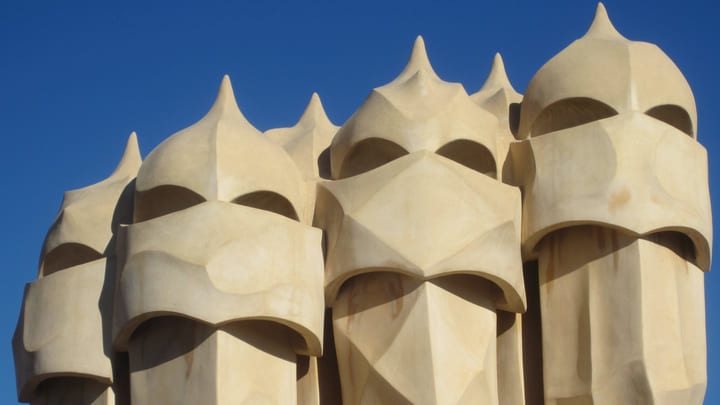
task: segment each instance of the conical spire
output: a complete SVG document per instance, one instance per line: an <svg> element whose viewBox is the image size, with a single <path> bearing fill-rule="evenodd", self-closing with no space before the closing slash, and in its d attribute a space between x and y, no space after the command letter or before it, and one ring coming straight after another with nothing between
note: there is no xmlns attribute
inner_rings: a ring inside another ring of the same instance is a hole
<svg viewBox="0 0 720 405"><path fill-rule="evenodd" d="M297 169L283 148L265 136L244 117L237 105L229 77L224 75L214 103L207 114L196 123L175 133L160 144L145 159L137 175L136 190L140 193L157 187L170 185L188 189L207 200L230 201L239 196L257 191L259 186L264 191L276 192L287 199L296 207L302 206ZM136 207L145 203L136 201ZM154 215L150 208L147 215Z"/></svg>
<svg viewBox="0 0 720 405"><path fill-rule="evenodd" d="M314 91L303 113L295 126L306 126L306 125L325 128L326 127L336 127L329 119L325 111L319 95Z"/></svg>
<svg viewBox="0 0 720 405"><path fill-rule="evenodd" d="M110 177L135 176L142 162L141 156L138 143L137 134L133 131L128 138L125 149L120 161Z"/></svg>
<svg viewBox="0 0 720 405"><path fill-rule="evenodd" d="M485 82L477 93L491 92L493 93L499 90L504 89L513 96L517 95L519 98L519 94L513 87L507 75L503 59L499 51L494 57L490 72Z"/></svg>
<svg viewBox="0 0 720 405"><path fill-rule="evenodd" d="M236 120L255 129L242 113L237 104L231 82L228 75L224 75L220 85L216 99L209 111L202 120L209 119L215 119L228 118Z"/></svg>
<svg viewBox="0 0 720 405"><path fill-rule="evenodd" d="M408 116L428 116L441 110L439 107L447 105L452 98L468 94L459 83L444 82L436 73L430 63L422 36L417 36L408 63L400 74L391 82L374 90L383 96L396 109Z"/></svg>
<svg viewBox="0 0 720 405"><path fill-rule="evenodd" d="M432 78L440 80L432 67L428 57L423 37L418 35L414 43L411 55L406 66L396 79L391 83L401 82L405 81L420 72L427 74Z"/></svg>
<svg viewBox="0 0 720 405"><path fill-rule="evenodd" d="M478 105L491 112L497 117L502 120L508 120L509 106L514 103L520 103L523 97L514 89L507 76L503 60L500 53L496 53L488 76L485 82L479 91L470 96L471 100Z"/></svg>
<svg viewBox="0 0 720 405"><path fill-rule="evenodd" d="M283 147L294 161L305 179L314 181L321 173L325 174L326 168L318 167L318 158L329 145L339 128L330 121L325 112L320 98L317 93L313 93L302 115L295 126L287 128L277 128L266 131L265 135Z"/></svg>
<svg viewBox="0 0 720 405"><path fill-rule="evenodd" d="M606 9L602 2L599 2L597 6L595 15L591 25L586 33L582 38L587 39L591 38L594 39L621 40L628 40L619 33L612 23L609 17Z"/></svg>

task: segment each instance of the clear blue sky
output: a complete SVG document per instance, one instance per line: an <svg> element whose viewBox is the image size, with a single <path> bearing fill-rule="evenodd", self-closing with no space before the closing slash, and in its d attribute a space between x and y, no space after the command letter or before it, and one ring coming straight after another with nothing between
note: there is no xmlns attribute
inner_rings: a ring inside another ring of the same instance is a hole
<svg viewBox="0 0 720 405"><path fill-rule="evenodd" d="M586 31L594 13L595 1L556 1L438 2L420 1L386 4L374 1L294 3L227 2L95 2L3 1L0 5L0 134L6 152L0 161L3 190L2 200L0 309L0 403L16 403L10 339L16 324L24 284L36 277L38 255L43 238L56 213L64 191L97 182L109 174L117 162L128 134L136 129L144 156L166 137L201 118L211 105L223 73L231 76L239 106L251 122L261 130L293 125L314 90L320 94L331 120L342 125L373 88L388 82L403 68L416 35L423 34L433 66L443 79L462 83L471 94L483 83L495 51L502 52L510 78L518 91L523 92L534 72L547 60ZM693 88L699 110L699 139L709 151L711 188L715 208L719 210L720 126L720 32L713 3L706 0L635 2L609 0L605 3L614 24L628 38L656 43L678 64ZM720 387L711 383L720 379L720 287L720 268L706 275L708 344L708 392L705 404L720 404Z"/></svg>

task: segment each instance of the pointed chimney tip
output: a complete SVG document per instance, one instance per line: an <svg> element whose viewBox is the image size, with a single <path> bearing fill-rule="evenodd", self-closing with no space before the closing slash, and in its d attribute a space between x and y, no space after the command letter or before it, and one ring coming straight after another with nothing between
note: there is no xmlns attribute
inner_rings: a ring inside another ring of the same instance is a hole
<svg viewBox="0 0 720 405"><path fill-rule="evenodd" d="M508 77L505 66L504 61L500 52L496 52L494 56L490 71L485 82L481 87L479 91L493 89L506 88L517 94Z"/></svg>
<svg viewBox="0 0 720 405"><path fill-rule="evenodd" d="M313 92L308 103L307 104L305 109L298 122L298 124L306 122L314 122L316 123L323 122L327 124L333 125L326 113L320 97L317 92Z"/></svg>
<svg viewBox="0 0 720 405"><path fill-rule="evenodd" d="M507 78L506 70L505 67L504 60L500 52L496 52L492 63L490 76L494 75L500 75L503 77Z"/></svg>
<svg viewBox="0 0 720 405"><path fill-rule="evenodd" d="M128 137L123 154L118 164L110 177L122 175L135 175L137 172L142 162L137 135L135 131L132 131Z"/></svg>
<svg viewBox="0 0 720 405"><path fill-rule="evenodd" d="M225 113L238 114L243 120L247 121L238 106L235 97L231 81L229 75L225 74L222 79L219 88L216 98L207 116L211 114L227 114Z"/></svg>
<svg viewBox="0 0 720 405"><path fill-rule="evenodd" d="M415 40L412 49L410 57L405 67L398 77L393 81L396 82L404 81L418 72L430 73L432 77L438 78L438 77L431 65L427 52L424 39L423 39L422 35L418 35Z"/></svg>
<svg viewBox="0 0 720 405"><path fill-rule="evenodd" d="M614 26L610 19L606 9L603 3L599 2L597 6L594 18L588 30L582 38L617 39L625 40L626 39Z"/></svg>

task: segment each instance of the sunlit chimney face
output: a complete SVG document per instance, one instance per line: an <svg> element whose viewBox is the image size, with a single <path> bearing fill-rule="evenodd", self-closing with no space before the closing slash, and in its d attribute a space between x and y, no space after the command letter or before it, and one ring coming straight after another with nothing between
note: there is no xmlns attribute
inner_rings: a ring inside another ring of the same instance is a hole
<svg viewBox="0 0 720 405"><path fill-rule="evenodd" d="M613 26L604 8L599 6L594 20L588 32L546 63L531 80L522 102L519 134L521 138L536 136L589 123L619 114L639 112L670 125L686 135L696 138L696 108L693 94L684 76L673 62L656 45L626 39Z"/></svg>
<svg viewBox="0 0 720 405"><path fill-rule="evenodd" d="M142 161L134 133L114 174L97 184L68 192L42 246L38 279L27 285L13 341L19 400L35 403L227 404L232 403L325 404L567 404L702 403L707 381L705 334L704 274L710 267L713 234L706 149L698 142L695 103L687 82L673 62L656 46L622 37L600 3L589 30L537 70L523 96L513 88L500 53L494 56L488 77L477 92L469 94L461 84L444 81L432 68L422 37L416 39L406 66L392 82L376 88L341 127L332 122L315 92L294 126L258 131L240 111L228 76L223 78L214 104L202 119L168 137Z"/></svg>

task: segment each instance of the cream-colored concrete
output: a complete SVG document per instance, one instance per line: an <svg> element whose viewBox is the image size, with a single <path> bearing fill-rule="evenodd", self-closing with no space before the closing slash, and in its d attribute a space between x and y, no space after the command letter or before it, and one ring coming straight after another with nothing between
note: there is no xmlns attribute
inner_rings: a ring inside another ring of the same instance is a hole
<svg viewBox="0 0 720 405"><path fill-rule="evenodd" d="M496 324L495 307L498 291L492 284L473 276L451 276L424 282L398 273L378 272L356 277L349 281L332 306L336 347L342 382L343 404L498 404L496 360Z"/></svg>
<svg viewBox="0 0 720 405"><path fill-rule="evenodd" d="M106 384L89 379L72 377L57 377L45 381L39 386L35 396L31 403L33 405L112 405L116 404L116 398L111 387Z"/></svg>
<svg viewBox="0 0 720 405"><path fill-rule="evenodd" d="M290 128L279 128L266 131L266 135L280 144L289 154L297 166L306 184L307 206L308 211L303 214L303 218L309 219L311 224L313 218L315 202L315 190L318 181L324 178L329 178L329 147L333 137L339 128L330 121L325 112L318 95L314 92L304 112L296 125Z"/></svg>
<svg viewBox="0 0 720 405"><path fill-rule="evenodd" d="M624 232L594 227L575 227L556 232L544 240L539 260L545 390L546 404L584 403L603 404L701 404L706 386L706 362L703 272L682 257L692 253L692 247L683 245L682 240L672 235L641 240Z"/></svg>
<svg viewBox="0 0 720 405"><path fill-rule="evenodd" d="M499 405L525 405L525 371L523 352L522 318L523 314L514 313L505 311L497 311L497 372Z"/></svg>
<svg viewBox="0 0 720 405"><path fill-rule="evenodd" d="M494 176L497 171L497 119L472 101L461 84L445 82L437 76L429 62L423 39L419 36L414 45L411 56L406 67L394 81L384 86L374 89L362 105L342 127L333 140L331 148L331 161L332 175L335 179L348 177L367 171L403 154L424 151L443 153L458 153L470 151L465 157L466 163L478 165L481 170ZM453 147L452 141L471 147ZM474 154L474 149L481 150L481 155Z"/></svg>
<svg viewBox="0 0 720 405"><path fill-rule="evenodd" d="M324 304L323 299L323 263L320 231L298 221L309 223L314 212L314 185L319 170L309 166L317 161L312 151L333 124L319 120L323 111L316 96L292 135L309 144L311 162L301 149L295 153L303 173L282 146L252 127L237 107L228 76L224 78L212 110L196 124L171 136L150 153L138 172L134 222L123 229L118 240L119 270L114 319L114 348L130 352L131 400L138 404L173 403L296 403L299 390L305 403L312 404L313 380L298 385L297 354L319 356L322 352ZM187 336L190 340L173 343L175 336Z"/></svg>
<svg viewBox="0 0 720 405"><path fill-rule="evenodd" d="M155 317L173 314L217 326L241 320L266 319L280 323L302 336L297 349L303 353L320 354L323 322L321 232L271 212L219 201L212 201L127 227L122 238L126 257L118 281L115 319L115 346L123 351L132 332L143 322Z"/></svg>
<svg viewBox="0 0 720 405"><path fill-rule="evenodd" d="M132 132L120 162L109 178L90 186L66 192L59 213L45 239L40 258L39 279L27 285L21 314L13 340L19 400L40 404L73 403L80 404L114 404L114 395L109 387L113 380L112 357L110 334L114 272L114 236L118 223L131 219L132 183L141 162L136 135Z"/></svg>
<svg viewBox="0 0 720 405"><path fill-rule="evenodd" d="M514 134L517 130L522 95L515 90L508 77L503 59L500 53L495 53L489 74L479 91L470 96L471 100L492 113L497 117L499 126L497 147L498 167L502 172L498 175L504 180L510 179L513 173L503 169L506 165L508 153L510 146L515 140ZM522 326L522 315L504 311L497 311L497 343L498 402L504 405L520 405L525 403L523 351Z"/></svg>
<svg viewBox="0 0 720 405"><path fill-rule="evenodd" d="M339 128L330 121L326 114L318 94L314 92L305 110L295 126L288 128L277 128L266 131L265 135L282 145L296 164L304 180L307 199L306 212L301 216L312 221L315 210L316 187L319 181L330 177L329 154L329 147L333 137ZM311 356L303 359L298 359L298 403L308 405L320 404L318 364L316 357Z"/></svg>
<svg viewBox="0 0 720 405"><path fill-rule="evenodd" d="M137 176L135 215L136 223L174 210L186 208L191 203L157 207L164 202L171 204L174 200L209 201L213 200L234 201L246 205L257 204L264 209L275 210L283 215L298 217L304 210L306 203L301 175L289 155L280 147L250 124L237 106L229 78L224 76L217 98L209 112L198 122L166 139L147 156Z"/></svg>
<svg viewBox="0 0 720 405"><path fill-rule="evenodd" d="M296 384L297 396L297 403L303 405L319 405L321 402L320 383L321 379L318 363L318 357L314 356L298 356L296 364L297 365L296 374L297 386Z"/></svg>
<svg viewBox="0 0 720 405"><path fill-rule="evenodd" d="M366 403L477 403L498 404L497 329L496 308L523 313L525 304L520 253L520 190L497 181L497 146L502 133L498 118L474 104L460 84L443 82L430 67L422 38L417 39L407 66L395 81L374 91L356 113L337 133L331 146L331 161L334 180L319 183L316 224L327 232L326 303L333 307L333 325L344 404ZM510 372L503 376L521 377ZM514 365L521 367L519 356Z"/></svg>
<svg viewBox="0 0 720 405"><path fill-rule="evenodd" d="M519 250L520 204L519 190L501 183L444 157L429 152L415 152L362 175L342 180L321 183L317 209L324 214L318 223L327 231L326 288L326 303L331 304L344 281L363 273L388 270L402 273L420 280L427 280L452 274L472 274L492 281L502 290L497 308L518 312L524 312L524 288Z"/></svg>
<svg viewBox="0 0 720 405"><path fill-rule="evenodd" d="M516 91L510 82L506 71L504 62L500 53L496 53L494 57L491 69L485 82L482 86L479 91L470 96L471 100L487 110L493 113L499 120L508 122L508 110L512 104L519 104L522 100L523 96Z"/></svg>
<svg viewBox="0 0 720 405"><path fill-rule="evenodd" d="M49 231L44 242L41 253L39 277L84 262L94 260L112 253L106 251L117 223L128 223L131 219L132 189L128 189L128 185L136 176L141 160L136 133L133 132L129 137L123 156L111 176L100 182L87 187L66 192L63 199L60 210Z"/></svg>
<svg viewBox="0 0 720 405"><path fill-rule="evenodd" d="M523 244L528 257L536 256L537 242L556 229L579 224L599 224L622 229L637 235L645 235L662 231L674 231L686 234L693 242L696 248L695 263L704 270L709 270L712 239L712 224L708 184L707 153L702 146L675 128L646 115L637 112L621 114L575 127L550 133L513 146L514 160L523 180L524 197L523 214Z"/></svg>
<svg viewBox="0 0 720 405"><path fill-rule="evenodd" d="M112 367L104 335L107 331L103 324L103 315L107 316L111 306L107 298L100 300L105 282L106 259L100 259L62 270L35 281L26 288L23 311L14 340L18 388L21 400L28 401L33 398L37 385L50 378L68 376L80 376L110 385L112 380Z"/></svg>
<svg viewBox="0 0 720 405"><path fill-rule="evenodd" d="M671 122L675 122L689 135L696 138L697 114L693 94L685 78L669 57L656 46L645 42L631 41L622 36L611 23L604 7L600 2L594 20L588 32L546 63L535 75L528 86L523 99L519 132L520 137L534 136L610 114L636 111L641 113L656 114ZM672 107L657 110L662 106Z"/></svg>
<svg viewBox="0 0 720 405"><path fill-rule="evenodd" d="M513 87L507 75L504 62L502 56L497 52L494 57L490 72L485 82L479 91L470 96L470 99L486 110L491 112L497 117L500 128L497 140L497 147L498 165L500 170L504 165L504 160L507 155L510 145L515 139L514 135L516 134L519 121L520 105L523 97Z"/></svg>
<svg viewBox="0 0 720 405"><path fill-rule="evenodd" d="M519 135L531 139L512 145L513 179L523 187L523 248L526 259L538 258L541 309L544 394L546 404L702 404L707 380L705 343L703 270L709 271L712 241L712 225L705 149L696 142L695 104L688 84L670 59L654 45L629 41L618 34L601 4L587 34L554 57L533 77L522 101Z"/></svg>
<svg viewBox="0 0 720 405"><path fill-rule="evenodd" d="M287 330L271 322L240 322L216 328L187 319L172 317L151 319L140 327L129 342L132 404L291 404L296 402L295 378L296 374L295 357Z"/></svg>
<svg viewBox="0 0 720 405"><path fill-rule="evenodd" d="M38 280L28 284L13 344L19 400L40 404L367 404L614 405L618 404L701 405L707 382L703 278L711 263L712 226L706 150L698 143L696 108L690 86L673 62L655 45L626 39L613 26L602 3L588 31L538 70L522 96L511 86L502 57L496 53L484 85L470 96L461 84L443 81L432 68L422 37L416 39L407 65L393 81L375 90L340 128L329 119L316 93L294 127L258 131L239 110L228 76L224 77L212 108L198 122L165 139L142 162L134 133L116 170L103 182L67 193L41 250Z"/></svg>

